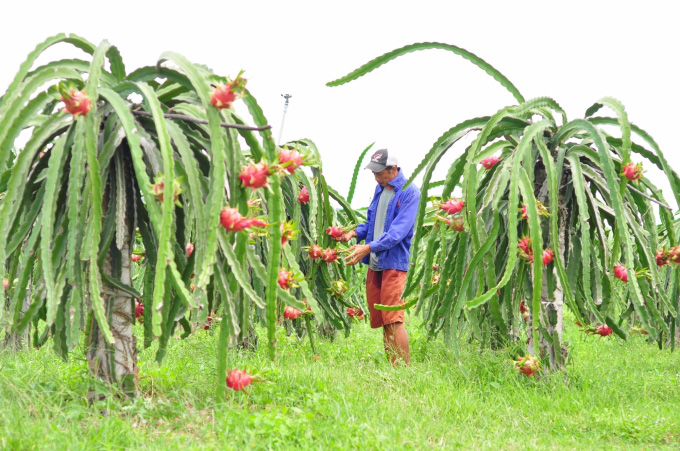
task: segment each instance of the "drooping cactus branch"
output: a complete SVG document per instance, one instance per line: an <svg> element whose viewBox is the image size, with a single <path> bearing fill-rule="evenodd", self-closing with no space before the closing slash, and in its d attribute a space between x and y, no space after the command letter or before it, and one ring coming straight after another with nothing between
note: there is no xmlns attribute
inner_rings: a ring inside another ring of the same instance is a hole
<svg viewBox="0 0 680 451"><path fill-rule="evenodd" d="M226 128L230 128L243 130L256 131L262 131L266 130L271 129L271 125L267 125L259 127L253 127L241 124L221 122L219 126ZM203 124L209 124L209 121L196 118L187 115L174 113L164 113L163 116L169 119L177 119L185 121ZM152 117L152 114L144 111L136 110L132 110L132 113L139 116Z"/></svg>

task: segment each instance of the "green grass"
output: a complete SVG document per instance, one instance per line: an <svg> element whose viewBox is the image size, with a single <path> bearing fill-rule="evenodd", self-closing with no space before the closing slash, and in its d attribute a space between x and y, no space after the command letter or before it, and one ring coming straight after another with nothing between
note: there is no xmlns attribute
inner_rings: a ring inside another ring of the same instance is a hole
<svg viewBox="0 0 680 451"><path fill-rule="evenodd" d="M636 335L627 342L583 336L578 330L566 331L572 357L566 373L551 374L537 381L517 375L507 351L481 350L477 344L461 345L466 371L462 371L440 339L429 343L418 327L410 326L413 366L393 369L385 362L380 332L360 325L349 338L339 337L333 342L318 340L320 356L317 362L307 344L279 330L279 351L276 363L268 361L264 345L256 352L230 351L228 367L256 370L270 382L251 386L249 395L229 391L226 403L215 407L215 392L217 331L202 332L184 341L174 340L161 368L153 360L154 348L140 352L140 398L124 405L112 399L89 407L86 396L91 383L82 352L76 351L68 364L58 359L49 347L15 354L0 354L0 449L291 449L355 449L451 448L518 449L640 449L680 447L680 370L678 354L659 350Z"/></svg>

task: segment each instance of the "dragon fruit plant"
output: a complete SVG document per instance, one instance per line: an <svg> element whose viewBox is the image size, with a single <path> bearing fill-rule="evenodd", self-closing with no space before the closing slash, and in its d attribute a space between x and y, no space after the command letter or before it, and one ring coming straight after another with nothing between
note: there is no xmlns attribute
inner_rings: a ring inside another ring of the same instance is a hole
<svg viewBox="0 0 680 451"><path fill-rule="evenodd" d="M278 146L263 111L247 89L242 73L232 80L169 51L140 69L129 72L118 49L105 40L98 46L76 35L58 34L41 42L18 69L0 103L0 173L5 174L0 203L0 274L5 289L0 292L3 326L13 333L23 333L33 324L48 332L34 346L53 340L53 349L64 359L85 339L91 375L134 397L139 372L132 323L143 318L143 338L137 345L149 348L157 341L156 361L162 362L178 329L184 338L207 324L220 328L216 385L218 401L225 397L227 343L244 343L253 330L254 318L264 318L267 329L266 345L271 359L276 357L277 313L282 303L305 310L304 298L314 314L303 317L311 340L317 322L349 331L352 324L328 291L333 281L341 278L354 284L361 275L332 262L339 257L324 229L364 221L330 185L322 173L320 153L312 141L304 139ZM43 62L44 52L71 45L83 52L80 60ZM278 281L280 268L301 276L282 288ZM305 247L313 244L326 251L309 260ZM242 102L246 116L239 117L234 106Z"/></svg>
<svg viewBox="0 0 680 451"><path fill-rule="evenodd" d="M460 122L437 134L437 138L407 181L420 180L421 199L411 250L411 265L404 292L405 308L415 307L432 338L442 333L457 355L460 330L474 330L473 339L482 338L485 343L520 342L520 300L530 306L528 356L539 357L547 371L563 368L567 349L562 349L563 309L568 308L577 321L586 324L620 323L619 313L628 312L623 321L637 320L653 341L668 336L678 325L678 267L667 262L680 262L680 253L655 255L660 247L659 230L666 250L678 248L678 228L673 222L673 212L657 186L662 181L643 178L642 166L660 168L676 202L680 204L680 179L649 132L631 123L622 102L608 96L599 99L573 120L554 98L544 97L526 100L518 88L496 68L467 50L445 43L427 42L404 46L374 59L327 85L341 86L363 76L379 77L377 68L414 51L435 49L461 56L491 76L515 98L512 104L484 116ZM464 231L449 233L435 217L462 214ZM450 285L432 284L432 262L446 262L441 270L441 280L452 280ZM648 213L658 208L661 225ZM614 328L613 334L625 338L624 328ZM460 139L474 132L472 144ZM610 127L619 128L613 135ZM378 305L377 309L393 309Z"/></svg>

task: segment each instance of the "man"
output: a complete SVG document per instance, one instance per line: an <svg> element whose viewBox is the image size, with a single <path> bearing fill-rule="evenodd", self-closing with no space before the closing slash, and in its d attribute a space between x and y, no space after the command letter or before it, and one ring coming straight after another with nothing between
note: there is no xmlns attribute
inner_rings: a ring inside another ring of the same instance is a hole
<svg viewBox="0 0 680 451"><path fill-rule="evenodd" d="M410 356L408 336L404 324L404 310L382 311L374 309L374 304L393 305L403 305L401 297L405 284L409 261L409 251L419 203L420 190L413 184L402 190L406 179L398 165L397 158L386 149L382 149L375 152L366 168L372 171L378 185L368 210L366 223L358 225L356 229L342 235L336 240L345 242L356 236L358 243L362 241L366 243L351 246L352 253L345 257L346 264L354 265L361 261L369 266L367 274L366 291L370 314L371 328L383 327L385 350L392 364L396 365L401 357L408 366L410 362Z"/></svg>

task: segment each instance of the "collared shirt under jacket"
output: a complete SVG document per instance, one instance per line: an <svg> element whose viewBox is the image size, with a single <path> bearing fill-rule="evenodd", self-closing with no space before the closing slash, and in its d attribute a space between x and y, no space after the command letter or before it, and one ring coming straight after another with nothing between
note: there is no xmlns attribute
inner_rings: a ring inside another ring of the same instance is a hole
<svg viewBox="0 0 680 451"><path fill-rule="evenodd" d="M366 223L358 225L356 229L358 242L363 241L370 245L371 251L377 254L379 267L383 269L395 269L403 271L408 271L411 240L417 215L420 193L418 187L411 183L406 189L402 190L406 180L400 168L398 174L393 180L387 183L394 188L394 196L388 205L385 221L384 233L379 237L374 237L374 228L375 216L381 194L384 188L377 185L371 204L368 209ZM365 264L369 264L370 253L361 260Z"/></svg>

